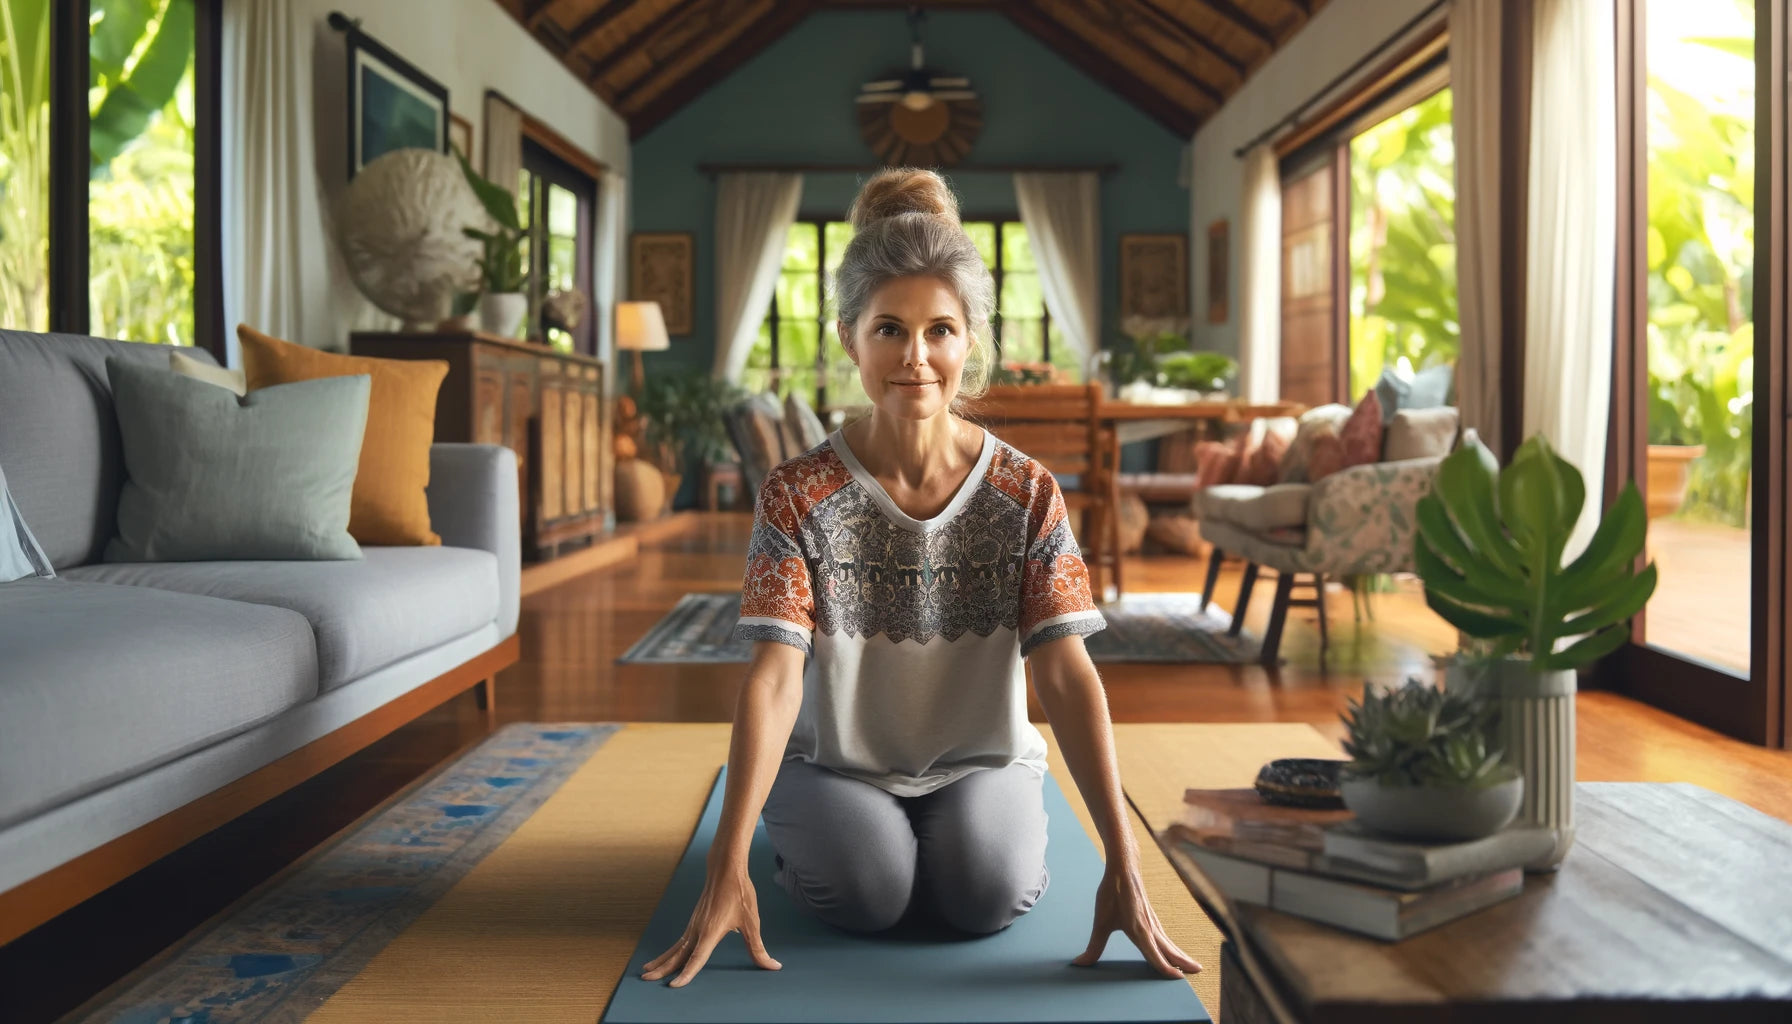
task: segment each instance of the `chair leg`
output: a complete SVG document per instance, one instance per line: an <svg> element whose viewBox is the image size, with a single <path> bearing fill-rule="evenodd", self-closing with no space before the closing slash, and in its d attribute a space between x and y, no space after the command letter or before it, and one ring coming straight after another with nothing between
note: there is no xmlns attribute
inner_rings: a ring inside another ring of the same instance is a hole
<svg viewBox="0 0 1792 1024"><path fill-rule="evenodd" d="M1224 555L1218 548L1213 548L1210 553L1199 609L1203 613L1210 603L1214 593Z"/></svg>
<svg viewBox="0 0 1792 1024"><path fill-rule="evenodd" d="M1320 661L1324 660L1329 642L1327 612L1325 598L1325 578L1323 574L1314 573L1312 577L1315 594L1314 598L1318 621L1318 627L1320 639Z"/></svg>
<svg viewBox="0 0 1792 1024"><path fill-rule="evenodd" d="M1272 611L1261 649L1261 663L1267 667L1277 666L1279 659L1279 647L1288 611L1294 579L1293 573L1281 572L1278 577Z"/></svg>
<svg viewBox="0 0 1792 1024"><path fill-rule="evenodd" d="M1248 562L1244 571L1239 594L1228 631L1228 635L1236 637L1240 634L1245 615L1259 571L1258 563Z"/></svg>

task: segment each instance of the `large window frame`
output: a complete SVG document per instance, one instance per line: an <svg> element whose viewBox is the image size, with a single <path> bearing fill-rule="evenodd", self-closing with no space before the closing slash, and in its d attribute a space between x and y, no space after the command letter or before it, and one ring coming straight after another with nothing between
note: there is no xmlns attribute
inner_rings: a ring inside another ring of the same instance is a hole
<svg viewBox="0 0 1792 1024"><path fill-rule="evenodd" d="M89 188L91 149L89 99L91 2L57 0L52 6L49 175L48 330L55 333L87 334L91 331ZM225 361L222 296L221 149L221 36L222 0L195 0L194 296L194 345Z"/></svg>
<svg viewBox="0 0 1792 1024"><path fill-rule="evenodd" d="M781 360L782 323L798 321L797 317L780 313L776 288L768 305L768 313L764 322L768 329L770 342L769 361L770 380L775 391L781 383L782 374L788 370L813 369L816 375L815 391L812 398L815 409L828 408L827 356L831 325L828 271L827 225L841 222L836 218L809 215L798 217L793 224L812 228L816 233L817 311L815 321L818 330L816 359L813 367L784 366ZM784 273L780 254L780 274Z"/></svg>
<svg viewBox="0 0 1792 1024"><path fill-rule="evenodd" d="M1001 306L1007 262L1005 238L1007 225L1014 224L1025 230L1025 224L1017 213L970 214L961 216L961 223L968 226L975 224L991 224L994 232L994 261L990 268L997 298L996 309L991 321L992 338L998 363L1007 361L1011 354L1002 347L1002 327L1004 316ZM1042 347L1039 361L1050 365L1052 353L1052 324L1048 305L1042 301L1040 318ZM1029 272L1039 276L1037 270Z"/></svg>
<svg viewBox="0 0 1792 1024"><path fill-rule="evenodd" d="M576 201L573 247L575 258L572 286L590 297L595 296L594 283L595 226L599 184L592 176L526 133L522 141L522 169L527 176L529 222L525 226L527 248L529 336L544 343L550 341L540 323L540 306L547 294L543 271L549 264L550 230L548 211L550 186L572 193ZM597 348L596 316L589 303L587 314L571 334L575 353L595 356Z"/></svg>

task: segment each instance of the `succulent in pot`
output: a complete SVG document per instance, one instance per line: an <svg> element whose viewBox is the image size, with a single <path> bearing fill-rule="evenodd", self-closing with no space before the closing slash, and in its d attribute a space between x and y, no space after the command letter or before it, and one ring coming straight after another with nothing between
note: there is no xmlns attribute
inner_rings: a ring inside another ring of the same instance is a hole
<svg viewBox="0 0 1792 1024"><path fill-rule="evenodd" d="M1539 435L1523 443L1503 471L1488 448L1471 436L1440 464L1432 491L1416 505L1415 567L1424 584L1427 605L1468 637L1480 654L1457 658L1446 674L1446 689L1473 692L1499 704L1499 745L1526 782L1519 820L1556 830L1556 850L1528 866L1536 871L1557 868L1572 843L1576 672L1621 647L1628 638L1628 621L1642 610L1657 584L1655 565L1635 568L1645 542L1648 517L1634 483L1628 482L1582 552L1564 565L1564 556L1586 500L1583 477Z"/></svg>
<svg viewBox="0 0 1792 1024"><path fill-rule="evenodd" d="M1423 841L1461 841L1489 835L1507 825L1517 813L1522 796L1522 780L1488 739L1495 708L1479 696L1439 690L1412 679L1403 686L1377 694L1366 684L1361 701L1351 699L1343 719L1348 734L1343 749L1352 758L1343 771L1340 786L1345 803L1366 827L1394 836Z"/></svg>

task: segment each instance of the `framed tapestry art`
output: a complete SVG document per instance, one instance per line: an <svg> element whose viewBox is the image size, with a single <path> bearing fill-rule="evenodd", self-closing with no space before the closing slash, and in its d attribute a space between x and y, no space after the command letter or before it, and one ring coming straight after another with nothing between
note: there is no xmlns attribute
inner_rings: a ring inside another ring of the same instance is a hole
<svg viewBox="0 0 1792 1024"><path fill-rule="evenodd" d="M388 152L405 147L449 152L449 102L446 88L351 25L346 31L348 78L349 136L349 175L351 179L363 166Z"/></svg>
<svg viewBox="0 0 1792 1024"><path fill-rule="evenodd" d="M630 266L630 297L635 300L657 301L661 307L668 335L687 335L693 330L694 284L694 234L689 232L636 232L631 237Z"/></svg>
<svg viewBox="0 0 1792 1024"><path fill-rule="evenodd" d="M1186 235L1181 234L1122 234L1120 238L1120 316L1179 317L1189 315L1189 288Z"/></svg>

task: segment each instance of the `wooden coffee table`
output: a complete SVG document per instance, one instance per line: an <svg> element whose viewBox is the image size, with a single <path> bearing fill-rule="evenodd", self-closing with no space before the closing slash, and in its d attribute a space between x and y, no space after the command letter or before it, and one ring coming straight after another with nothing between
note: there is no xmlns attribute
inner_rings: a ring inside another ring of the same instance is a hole
<svg viewBox="0 0 1792 1024"><path fill-rule="evenodd" d="M1576 786L1577 842L1558 874L1529 876L1520 897L1401 942L1385 944L1251 904L1209 909L1229 935L1222 961L1222 1024L1294 1021L1333 1024L1364 1022L1617 1022L1792 1021L1792 825L1692 784L1582 783ZM1165 846L1171 860L1204 907L1214 899L1192 865Z"/></svg>

